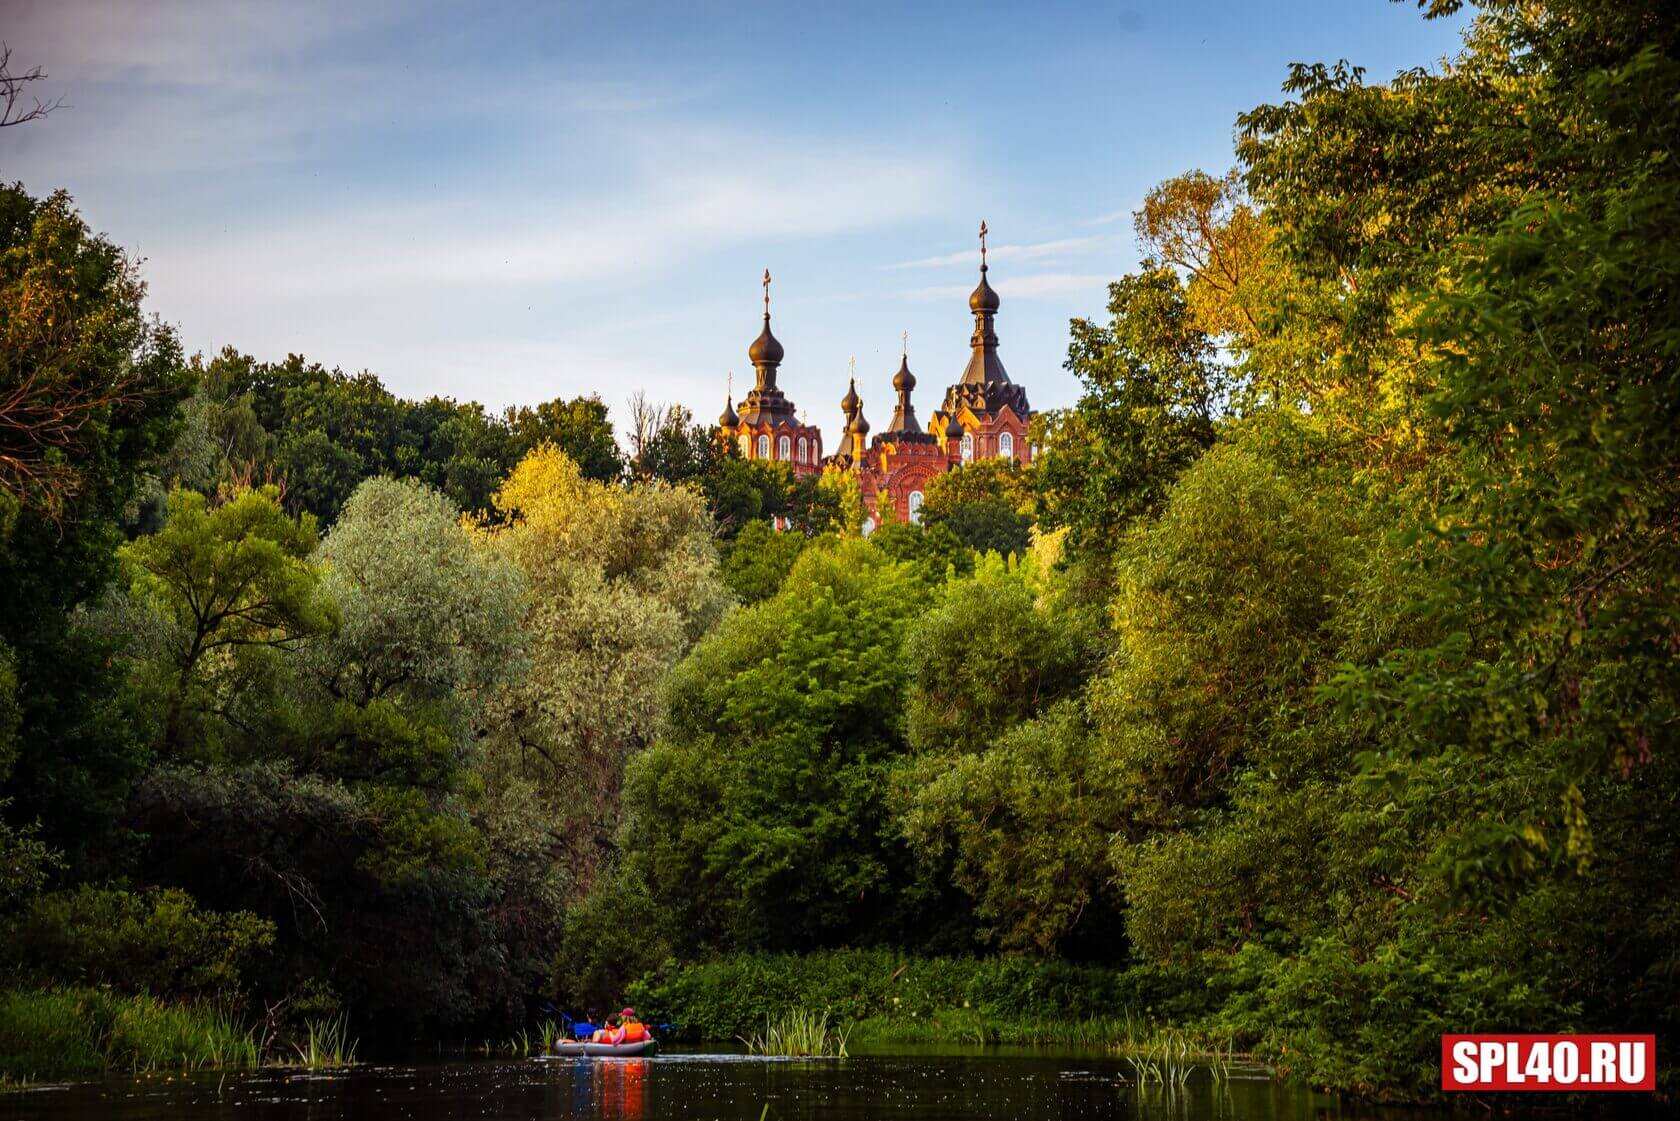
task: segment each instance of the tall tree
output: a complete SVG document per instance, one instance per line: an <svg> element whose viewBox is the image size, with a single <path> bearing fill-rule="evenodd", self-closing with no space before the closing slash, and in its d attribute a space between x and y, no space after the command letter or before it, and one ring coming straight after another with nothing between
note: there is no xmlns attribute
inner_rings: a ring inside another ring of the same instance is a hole
<svg viewBox="0 0 1680 1121"><path fill-rule="evenodd" d="M1231 381L1208 332L1193 320L1183 280L1171 269L1155 266L1110 285L1108 325L1074 319L1067 368L1078 376L1085 390L1074 409L1051 414L1043 423L1043 443L1036 474L1047 523L1069 528L1071 549L1111 553L1131 519L1157 511L1171 483L1215 440L1215 423L1228 398Z"/></svg>
<svg viewBox="0 0 1680 1121"><path fill-rule="evenodd" d="M168 521L159 532L125 545L120 553L130 574L129 594L142 609L154 613L167 629L162 640L172 673L162 747L165 755L206 745L185 743L184 720L217 708L214 683L201 673L206 660L257 648L297 649L307 638L331 629L337 622L333 604L318 593L318 572L308 559L316 544L313 516L288 517L280 507L277 488L243 492L215 508L196 492L178 490L171 496Z"/></svg>
<svg viewBox="0 0 1680 1121"><path fill-rule="evenodd" d="M173 441L175 406L191 388L174 334L143 313L144 288L133 259L88 228L64 194L34 200L19 186L2 186L0 194L0 450L7 466L0 470L0 654L8 648L15 668L19 755L0 793L13 795L11 812L40 817L47 840L79 857L114 852L105 842L145 753L122 699L122 685L110 648L75 623L74 610L100 592L113 573L125 510L137 495L148 466Z"/></svg>

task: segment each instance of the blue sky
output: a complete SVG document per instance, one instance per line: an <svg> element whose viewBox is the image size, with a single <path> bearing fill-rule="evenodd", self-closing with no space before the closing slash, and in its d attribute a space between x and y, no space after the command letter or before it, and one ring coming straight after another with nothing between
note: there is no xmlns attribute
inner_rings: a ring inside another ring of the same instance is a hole
<svg viewBox="0 0 1680 1121"><path fill-rule="evenodd" d="M744 350L757 332L761 271L772 269L776 332L788 350L780 384L813 421L833 432L853 355L867 415L885 421L903 330L924 413L966 362L978 221L990 223L1002 358L1040 410L1072 403L1079 387L1063 367L1069 318L1103 314L1106 283L1137 263L1130 214L1153 183L1189 168L1229 168L1236 115L1278 94L1289 62L1350 59L1378 78L1452 54L1463 20L1424 22L1413 5L1372 1L903 4L268 2L185 0L4 0L0 32L24 66L41 64L71 106L41 123L0 131L0 175L39 193L67 187L93 225L145 258L153 311L177 325L191 350L231 345L270 359L296 351L331 365L374 371L398 393L476 399L493 407L597 391L619 415L634 389L715 418L730 370L739 392L751 377Z"/></svg>

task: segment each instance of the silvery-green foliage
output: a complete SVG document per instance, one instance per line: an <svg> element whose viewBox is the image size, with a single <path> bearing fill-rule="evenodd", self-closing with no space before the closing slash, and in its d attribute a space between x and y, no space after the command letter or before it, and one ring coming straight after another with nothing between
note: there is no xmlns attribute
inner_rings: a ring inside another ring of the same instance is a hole
<svg viewBox="0 0 1680 1121"><path fill-rule="evenodd" d="M337 632L311 652L313 667L335 695L361 705L397 692L440 697L483 689L518 671L522 661L522 633L517 625L524 606L527 582L520 570L462 525L459 512L449 498L415 481L379 477L364 481L351 497L316 555L324 568L323 587L339 606L341 622Z"/></svg>
<svg viewBox="0 0 1680 1121"><path fill-rule="evenodd" d="M488 712L487 768L493 784L516 773L537 782L555 807L607 828L624 759L650 737L662 712L661 683L665 673L721 616L731 600L718 575L708 516L698 493L660 485L615 486L586 480L571 459L547 444L522 460L495 498L506 524L486 536L524 571L532 587L522 625L529 643L530 667L497 690Z"/></svg>

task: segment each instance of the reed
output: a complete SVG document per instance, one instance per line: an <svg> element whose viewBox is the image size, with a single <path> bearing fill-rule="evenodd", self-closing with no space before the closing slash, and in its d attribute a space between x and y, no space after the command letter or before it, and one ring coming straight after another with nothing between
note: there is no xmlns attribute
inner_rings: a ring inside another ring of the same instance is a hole
<svg viewBox="0 0 1680 1121"><path fill-rule="evenodd" d="M552 1052L554 1046L560 1039L562 1035L562 1030L559 1024L550 1019L542 1021L538 1026L539 1037L542 1054L548 1054Z"/></svg>
<svg viewBox="0 0 1680 1121"><path fill-rule="evenodd" d="M336 1069L354 1065L358 1041L349 1036L347 1016L341 1014L337 1016L306 1020L303 1041L292 1044L300 1065L308 1069Z"/></svg>
<svg viewBox="0 0 1680 1121"><path fill-rule="evenodd" d="M1134 1034L1123 1042L1115 1044L1112 1049L1126 1058L1133 1068L1138 1085L1185 1086L1195 1068L1206 1067L1215 1086L1228 1084L1233 1064L1239 1056L1230 1038L1212 1039L1176 1029L1156 1029Z"/></svg>
<svg viewBox="0 0 1680 1121"><path fill-rule="evenodd" d="M0 1073L15 1083L120 1070L135 1072L257 1067L263 1057L259 1033L228 1007L211 1004L167 1001L143 994L128 996L98 990L66 989L0 993Z"/></svg>
<svg viewBox="0 0 1680 1121"><path fill-rule="evenodd" d="M764 1033L741 1039L751 1053L770 1056L846 1056L850 1026L841 1027L831 1024L828 1010L820 1013L798 1010L784 1012L779 1018L766 1017Z"/></svg>

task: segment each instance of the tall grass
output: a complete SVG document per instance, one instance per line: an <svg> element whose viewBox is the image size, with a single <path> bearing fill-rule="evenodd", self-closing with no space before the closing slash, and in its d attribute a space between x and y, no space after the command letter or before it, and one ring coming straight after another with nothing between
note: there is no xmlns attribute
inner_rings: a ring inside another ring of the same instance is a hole
<svg viewBox="0 0 1680 1121"><path fill-rule="evenodd" d="M92 1075L108 1070L151 1071L257 1067L262 1061L261 1035L227 1008L214 1005L170 1002L144 995L126 996L98 990L64 988L35 991L0 992L0 1075L15 1082Z"/></svg>
<svg viewBox="0 0 1680 1121"><path fill-rule="evenodd" d="M347 1016L342 1015L306 1021L303 1041L292 1044L301 1065L309 1069L335 1069L354 1065L358 1041L349 1036Z"/></svg>
<svg viewBox="0 0 1680 1121"><path fill-rule="evenodd" d="M1207 1037L1176 1029L1156 1029L1136 1033L1112 1047L1132 1064L1138 1085L1184 1086L1194 1069L1205 1066L1216 1086L1228 1084L1232 1066L1238 1057L1231 1040Z"/></svg>
<svg viewBox="0 0 1680 1121"><path fill-rule="evenodd" d="M841 1027L831 1024L827 1010L819 1013L793 1009L777 1017L766 1016L764 1033L742 1038L751 1053L770 1056L846 1056L850 1026Z"/></svg>

